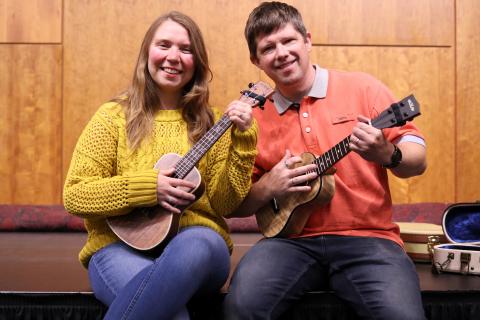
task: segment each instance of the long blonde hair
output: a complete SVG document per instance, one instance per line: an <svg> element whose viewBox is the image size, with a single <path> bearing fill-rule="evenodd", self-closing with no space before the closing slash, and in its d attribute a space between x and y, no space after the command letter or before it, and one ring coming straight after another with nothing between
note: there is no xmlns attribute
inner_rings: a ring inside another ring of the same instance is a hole
<svg viewBox="0 0 480 320"><path fill-rule="evenodd" d="M126 132L130 148L134 150L139 147L143 139L147 137L153 130L154 116L160 104L157 85L152 78L148 70L148 61L149 47L156 31L161 24L168 20L174 21L184 27L189 34L195 66L194 74L190 82L185 85L181 101L182 113L183 118L187 124L189 141L193 143L199 140L213 124L213 113L208 104L209 96L208 82L213 78L208 62L208 57L201 31L195 22L189 17L177 11L173 11L157 18L151 25L144 36L132 81L126 92L114 99L123 105L126 113Z"/></svg>

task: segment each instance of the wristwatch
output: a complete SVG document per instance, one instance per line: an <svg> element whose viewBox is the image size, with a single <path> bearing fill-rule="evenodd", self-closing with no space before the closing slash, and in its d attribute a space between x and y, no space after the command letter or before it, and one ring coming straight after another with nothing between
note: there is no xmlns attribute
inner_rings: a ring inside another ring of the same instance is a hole
<svg viewBox="0 0 480 320"><path fill-rule="evenodd" d="M394 150L391 156L390 162L391 163L382 165L383 168L387 168L391 169L396 167L400 164L402 159L402 155L401 150L396 146L398 145L393 144L394 148Z"/></svg>

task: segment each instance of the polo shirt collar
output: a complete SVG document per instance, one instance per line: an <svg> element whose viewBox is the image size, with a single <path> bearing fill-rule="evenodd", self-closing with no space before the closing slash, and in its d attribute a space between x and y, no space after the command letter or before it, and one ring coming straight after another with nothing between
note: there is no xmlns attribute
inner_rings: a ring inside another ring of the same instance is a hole
<svg viewBox="0 0 480 320"><path fill-rule="evenodd" d="M314 65L315 71L315 76L313 84L310 90L307 95L308 97L319 98L325 98L326 96L328 84L328 72L325 68L321 68L317 65ZM276 109L279 114L283 114L294 102L293 102L281 95L281 94L277 89L272 96Z"/></svg>

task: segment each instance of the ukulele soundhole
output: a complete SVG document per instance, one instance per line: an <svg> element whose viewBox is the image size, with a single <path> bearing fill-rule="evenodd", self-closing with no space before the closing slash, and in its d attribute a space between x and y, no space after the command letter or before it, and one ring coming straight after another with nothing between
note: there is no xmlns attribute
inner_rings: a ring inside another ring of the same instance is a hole
<svg viewBox="0 0 480 320"><path fill-rule="evenodd" d="M142 208L139 213L140 214L145 218L147 219L151 219L153 218L153 214L154 214L153 210L151 210L147 208Z"/></svg>

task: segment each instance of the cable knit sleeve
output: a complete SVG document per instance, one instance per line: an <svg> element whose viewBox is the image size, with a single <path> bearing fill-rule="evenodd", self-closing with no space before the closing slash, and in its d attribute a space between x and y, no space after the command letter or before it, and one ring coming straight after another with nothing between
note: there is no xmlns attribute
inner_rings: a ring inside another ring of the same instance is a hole
<svg viewBox="0 0 480 320"><path fill-rule="evenodd" d="M212 208L220 215L226 216L235 210L240 204L249 192L251 185L251 177L256 154L257 131L258 129L255 120L252 127L246 131L242 132L233 127L219 140L209 153L208 157L207 174L207 192Z"/></svg>
<svg viewBox="0 0 480 320"><path fill-rule="evenodd" d="M133 207L142 206L152 206L157 203L156 194L157 171L153 169L130 173L117 174L117 150L119 135L119 129L116 123L119 108L114 108L111 103L102 106L88 123L81 135L75 148L64 187L64 206L70 213L84 217L101 216L105 217L128 213Z"/></svg>

